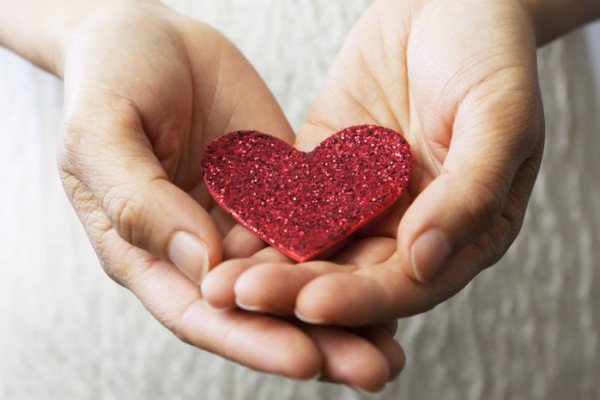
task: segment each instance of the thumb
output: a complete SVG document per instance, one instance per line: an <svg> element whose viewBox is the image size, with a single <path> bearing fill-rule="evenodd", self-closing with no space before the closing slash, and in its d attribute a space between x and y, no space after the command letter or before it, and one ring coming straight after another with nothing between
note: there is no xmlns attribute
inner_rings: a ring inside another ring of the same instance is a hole
<svg viewBox="0 0 600 400"><path fill-rule="evenodd" d="M87 188L112 225L104 228L108 230L114 228L122 238L137 247L147 250L159 258L170 260L193 281L199 282L212 266L221 260L221 236L219 230L206 210L185 192L169 181L167 174L154 154L152 146L144 132L140 119L133 107L125 106L116 110L112 105L110 110L94 109L82 114L86 117L66 117L59 152L59 165L63 180L78 180ZM68 193L72 202L78 202L78 193Z"/></svg>
<svg viewBox="0 0 600 400"><path fill-rule="evenodd" d="M535 151L537 126L535 94L511 93L496 89L491 95L482 96L478 93L465 97L458 109L452 130L452 138L449 150L439 175L417 196L403 217L398 230L398 244L403 266L408 275L422 282L429 280L441 270L451 257L476 238L487 231L501 214L517 168Z"/></svg>

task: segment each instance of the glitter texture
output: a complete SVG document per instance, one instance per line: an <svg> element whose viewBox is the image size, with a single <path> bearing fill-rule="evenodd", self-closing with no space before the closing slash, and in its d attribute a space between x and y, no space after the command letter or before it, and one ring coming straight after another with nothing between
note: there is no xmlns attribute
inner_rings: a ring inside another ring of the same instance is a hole
<svg viewBox="0 0 600 400"><path fill-rule="evenodd" d="M208 146L202 160L205 181L212 196L233 218L255 233L262 239L296 261L303 262L309 260L345 238L393 204L402 194L409 182L413 161L409 145L400 134L392 130L372 125L361 125L347 128L329 137L309 153L301 152L279 139L257 131L236 131L220 137Z"/></svg>

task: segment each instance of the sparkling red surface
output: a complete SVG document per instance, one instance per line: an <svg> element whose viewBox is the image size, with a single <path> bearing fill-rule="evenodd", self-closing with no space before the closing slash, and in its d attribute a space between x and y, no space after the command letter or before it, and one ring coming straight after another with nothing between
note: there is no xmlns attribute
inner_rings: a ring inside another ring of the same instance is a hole
<svg viewBox="0 0 600 400"><path fill-rule="evenodd" d="M309 153L301 152L277 138L257 131L236 131L220 137L208 146L202 160L205 182L214 199L239 222L254 232L261 238L295 260L301 262L309 260L343 239L382 212L397 200L408 185L413 163L409 145L399 133L379 126L365 125L347 128L329 137Z"/></svg>

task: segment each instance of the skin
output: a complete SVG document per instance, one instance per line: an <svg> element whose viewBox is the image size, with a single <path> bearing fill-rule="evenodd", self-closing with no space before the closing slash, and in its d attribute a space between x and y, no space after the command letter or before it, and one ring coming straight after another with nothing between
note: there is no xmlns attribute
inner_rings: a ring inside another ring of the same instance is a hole
<svg viewBox="0 0 600 400"><path fill-rule="evenodd" d="M223 237L232 237L233 221L215 205L204 187L199 160L205 145L222 133L251 126L277 135L292 144L294 134L276 101L256 72L231 42L209 26L174 13L160 4L118 1L98 5L73 26L72 34L61 34L50 59L38 58L39 64L46 66L65 80L65 105L58 160L62 183L108 275L136 295L152 315L182 340L257 370L300 379L317 379L343 383L360 390L378 391L404 367L404 352L394 340L395 322L357 329L311 326L295 319L281 319L236 309L219 309L209 306L203 297L197 282L203 268L181 270L170 260L169 242L176 232L184 231L200 238L207 246L209 262L214 265L223 258Z"/></svg>
<svg viewBox="0 0 600 400"><path fill-rule="evenodd" d="M245 269L231 261L214 269L202 284L209 302L221 306L233 306L280 315L294 315L309 323L361 326L427 311L457 292L484 268L495 263L509 247L521 227L527 204L540 164L544 142L543 112L537 78L534 34L528 13L520 2L463 0L459 2L431 1L401 2L382 0L373 4L356 24L330 70L306 122L298 133L295 146L308 151L325 138L346 126L367 123L382 125L403 133L412 147L416 166L407 194L385 215L356 233L341 250L320 260L293 266L286 260L244 262ZM412 254L418 236L431 229L443 232L450 244L451 255L445 259L441 272L419 270Z"/></svg>
<svg viewBox="0 0 600 400"><path fill-rule="evenodd" d="M367 391L379 390L403 368L405 357L394 337L396 318L425 311L451 296L502 255L518 233L539 165L544 144L543 119L535 62L536 46L598 15L594 2L558 0L539 2L461 0L453 2L439 0L375 1L355 26L331 68L306 122L295 137L275 99L244 57L219 32L150 1L50 0L41 5L31 0L0 0L0 35L0 42L34 63L65 79L65 108L58 161L63 185L108 275L134 293L153 315L185 342L262 371L303 379L317 376ZM235 223L211 199L203 185L199 162L204 146L220 134L237 129L256 129L275 135L307 151L344 126L373 122L402 132L412 145L416 167L408 193L388 212L318 260L297 265ZM416 238L433 227L444 234L451 252L439 271L415 267L413 252ZM188 235L186 241L173 244L181 231ZM563 17L563 9L576 10Z"/></svg>
<svg viewBox="0 0 600 400"><path fill-rule="evenodd" d="M359 231L342 246L316 260L296 265L281 257L240 259L239 263L230 261L214 269L204 280L202 287L208 301L223 307L235 307L275 315L293 315L308 323L361 326L424 312L457 293L482 270L496 263L507 250L519 232L540 164L544 145L544 121L536 67L536 41L543 44L568 23L548 27L532 23L532 5L516 1L405 1L380 0L374 3L357 22L332 66L305 123L298 132L295 146L308 152L327 137L347 126L365 123L382 125L402 132L411 144L415 160L415 171L407 194L385 215ZM431 247L424 263L417 260L416 243L421 234L432 229L442 233L450 253L435 270L431 268L432 252L444 253L441 245ZM538 14L549 15L533 8Z"/></svg>

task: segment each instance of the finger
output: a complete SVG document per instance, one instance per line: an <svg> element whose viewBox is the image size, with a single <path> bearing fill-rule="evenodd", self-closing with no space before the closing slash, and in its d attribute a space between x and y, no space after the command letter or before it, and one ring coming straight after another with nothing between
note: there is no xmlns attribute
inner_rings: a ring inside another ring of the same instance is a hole
<svg viewBox="0 0 600 400"><path fill-rule="evenodd" d="M235 284L235 300L238 307L250 311L285 316L290 316L294 314L296 296L305 284L318 276L339 271L351 271L355 267L320 261L315 261L296 265L285 263L277 263L271 262L258 264L246 270L240 275Z"/></svg>
<svg viewBox="0 0 600 400"><path fill-rule="evenodd" d="M336 255L332 261L342 264L350 264L360 268L366 268L380 263L390 258L393 253L397 251L397 241L389 237L366 237L357 241L351 246Z"/></svg>
<svg viewBox="0 0 600 400"><path fill-rule="evenodd" d="M422 306L432 300L427 296L431 294L420 284L404 274L394 260L373 267L356 271L352 274L343 273L327 274L313 280L301 288L297 296L295 307L295 314L297 318L308 323L321 325L362 326L375 324L404 314L395 314L399 312L414 311L416 305ZM392 290L395 297L391 299L388 287ZM406 301L402 304L397 304L398 298ZM390 280L382 284L379 280Z"/></svg>
<svg viewBox="0 0 600 400"><path fill-rule="evenodd" d="M250 257L266 247L266 243L259 238L246 228L239 224L236 224L226 235L223 241L223 256L225 260L232 259Z"/></svg>
<svg viewBox="0 0 600 400"><path fill-rule="evenodd" d="M198 282L211 266L221 259L220 233L209 214L185 192L170 182L162 166L153 153L152 146L144 132L141 121L135 110L125 103L116 108L114 99L105 99L111 104L112 110L96 108L93 116L84 118L78 115L86 109L76 110L66 122L63 134L62 154L60 163L62 171L79 179L95 197L113 226L122 238L136 247L147 250L161 258L172 260L193 282Z"/></svg>
<svg viewBox="0 0 600 400"><path fill-rule="evenodd" d="M236 307L235 290L235 284L239 277L246 271L255 266L270 260L275 263L290 265L290 260L284 255L273 248L268 247L259 251L250 258L238 258L223 262L216 267L206 276L201 285L203 294L208 303L214 307L220 309ZM259 311L249 305L246 309L249 311Z"/></svg>
<svg viewBox="0 0 600 400"><path fill-rule="evenodd" d="M458 109L453 126L452 141L440 174L424 191L417 196L402 218L398 231L399 255L409 275L422 282L429 280L445 265L450 258L477 237L490 229L503 210L510 187L516 172L526 158L530 157L538 145L540 125L536 117L537 100L535 92L535 77L527 73L511 73L506 76L502 74L481 84L463 99Z"/></svg>
<svg viewBox="0 0 600 400"><path fill-rule="evenodd" d="M214 205L210 208L207 208L213 220L220 231L222 236L225 237L233 228L236 224L235 220L234 220L221 208ZM205 184L200 184L203 188L205 188Z"/></svg>
<svg viewBox="0 0 600 400"><path fill-rule="evenodd" d="M389 335L394 336L397 331L398 325L398 321L396 320L391 320L374 326L388 333Z"/></svg>
<svg viewBox="0 0 600 400"><path fill-rule="evenodd" d="M400 258L393 256L387 261L371 268L360 269L351 274L332 274L316 278L303 287L297 297L296 308L296 316L300 319L312 323L351 326L364 326L395 318L409 316L427 311L456 293L461 289L482 269L493 264L502 256L514 239L520 229L527 204L539 166L539 157L534 157L527 160L518 171L508 196L505 208L490 230L475 240L452 258L444 269L429 282L422 284L406 274Z"/></svg>
<svg viewBox="0 0 600 400"><path fill-rule="evenodd" d="M516 174L513 182L503 211L490 230L476 239L468 246L451 259L446 268L431 281L431 291L436 303L442 302L459 291L477 275L482 270L495 264L506 252L517 236L521 229L529 200L541 162L543 141L541 141L535 155L527 159L519 169Z"/></svg>
<svg viewBox="0 0 600 400"><path fill-rule="evenodd" d="M222 243L224 260L249 257L266 247L266 243L240 224L236 223L234 219L226 212L222 208L215 206L210 211L211 216L219 228L224 238Z"/></svg>
<svg viewBox="0 0 600 400"><path fill-rule="evenodd" d="M259 251L252 256L253 259L260 260L267 262L277 262L294 263L294 261L278 250L273 247L268 246Z"/></svg>
<svg viewBox="0 0 600 400"><path fill-rule="evenodd" d="M380 391L390 377L390 367L386 358L380 350L374 344L358 335L343 330L302 324L301 328L317 343L325 361L322 368L323 374L321 379L336 382L342 382L363 391L374 392ZM393 355L389 355L395 358L399 355L397 348L392 348ZM378 336L378 345L384 340ZM386 351L388 350L389 343L385 343Z"/></svg>
<svg viewBox="0 0 600 400"><path fill-rule="evenodd" d="M215 204L210 210L210 214L220 231L224 237L222 242L223 254L223 260L237 259L249 257L259 251L267 245L264 242L238 223L224 210Z"/></svg>
<svg viewBox="0 0 600 400"><path fill-rule="evenodd" d="M244 272L253 266L262 262L251 258L244 259L237 259L226 261L220 264L208 273L201 283L201 289L204 299L213 307L219 309L232 308L236 307L234 286L239 276Z"/></svg>
<svg viewBox="0 0 600 400"><path fill-rule="evenodd" d="M390 374L389 380L393 380L398 376L405 366L406 358L402 347L394 340L393 335L383 329L375 327L368 327L354 330L354 332L370 341L375 347L379 349L381 353L386 359L388 363Z"/></svg>
<svg viewBox="0 0 600 400"><path fill-rule="evenodd" d="M336 256L332 262L322 261L313 261L295 265L287 263L274 262L260 263L244 270L239 276L235 284L235 301L240 308L250 311L266 313L277 315L293 315L297 296L301 289L310 281L320 276L332 273L350 273L358 268L369 266L379 263L387 259L396 249L396 240L389 238L366 238L356 242ZM334 292L341 294L342 286Z"/></svg>

